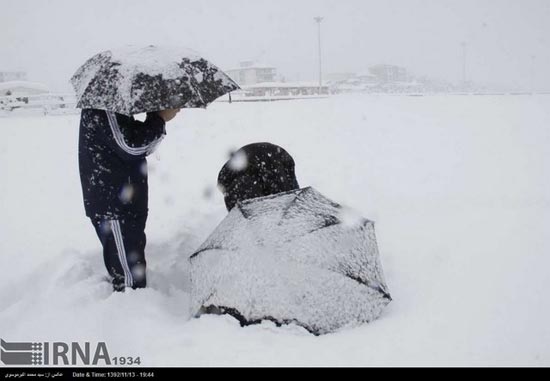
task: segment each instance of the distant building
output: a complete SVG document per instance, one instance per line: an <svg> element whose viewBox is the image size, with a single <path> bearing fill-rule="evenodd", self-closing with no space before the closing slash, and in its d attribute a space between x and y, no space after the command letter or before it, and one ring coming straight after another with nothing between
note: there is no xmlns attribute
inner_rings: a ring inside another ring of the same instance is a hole
<svg viewBox="0 0 550 381"><path fill-rule="evenodd" d="M331 73L325 74L323 80L330 84L331 83L336 83L345 81L353 78L357 75L355 73L347 72L341 72L337 73Z"/></svg>
<svg viewBox="0 0 550 381"><path fill-rule="evenodd" d="M266 65L258 64L253 61L244 61L240 63L240 68L227 70L226 73L241 86L247 86L265 82L274 82L276 77L276 68Z"/></svg>
<svg viewBox="0 0 550 381"><path fill-rule="evenodd" d="M0 82L17 81L26 81L27 79L27 73L23 71L0 71Z"/></svg>
<svg viewBox="0 0 550 381"><path fill-rule="evenodd" d="M383 64L380 64L369 67L369 72L377 78L379 82L385 83L390 82L405 82L410 79L405 68L393 65Z"/></svg>
<svg viewBox="0 0 550 381"><path fill-rule="evenodd" d="M6 82L0 82L0 96L26 96L33 95L44 94L49 92L47 87L43 84L34 82L22 81L8 81Z"/></svg>
<svg viewBox="0 0 550 381"><path fill-rule="evenodd" d="M325 85L319 87L318 82L265 82L242 87L246 95L246 96L261 97L299 97L304 96L327 95L329 94L329 87Z"/></svg>
<svg viewBox="0 0 550 381"><path fill-rule="evenodd" d="M353 80L357 81L361 83L375 84L380 83L382 82L380 78L373 74L369 71L362 71L358 73L354 76Z"/></svg>

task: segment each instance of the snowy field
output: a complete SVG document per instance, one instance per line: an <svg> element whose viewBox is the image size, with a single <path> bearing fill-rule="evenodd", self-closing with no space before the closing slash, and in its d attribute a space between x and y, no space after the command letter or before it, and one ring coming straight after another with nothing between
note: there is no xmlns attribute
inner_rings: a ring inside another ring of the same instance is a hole
<svg viewBox="0 0 550 381"><path fill-rule="evenodd" d="M220 365L550 365L550 134L550 96L362 96L265 103L215 103L207 110L184 110L167 127L168 135L149 162L150 186L150 213L147 229L148 289L114 294L106 281L99 241L83 210L77 163L78 115L0 117L0 176L0 336L6 341L106 341L111 355L140 356L144 366ZM236 320L227 316L189 317L188 304L187 258L226 215L222 197L216 188L216 176L230 150L255 141L268 141L281 145L295 157L300 186L311 185L334 200L354 208L376 223L378 243L388 284L393 300L377 322L316 338L297 326L277 327L271 323L241 328Z"/></svg>

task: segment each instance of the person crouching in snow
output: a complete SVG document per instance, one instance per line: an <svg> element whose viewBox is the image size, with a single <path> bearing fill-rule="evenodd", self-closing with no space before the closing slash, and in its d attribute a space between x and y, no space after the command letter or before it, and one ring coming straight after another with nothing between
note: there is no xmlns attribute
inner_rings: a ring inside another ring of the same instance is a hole
<svg viewBox="0 0 550 381"><path fill-rule="evenodd" d="M281 147L267 142L247 144L230 155L230 159L225 163L218 175L218 187L223 193L227 211L231 210L238 202L288 191L299 189L299 185L295 173L295 163L291 155Z"/></svg>
<svg viewBox="0 0 550 381"><path fill-rule="evenodd" d="M145 249L146 241L145 228L148 211L147 155L151 154L166 134L165 123L174 118L180 109L164 110L147 114L147 118L142 122L128 116L107 111L94 109L83 109L81 114L79 138L79 169L86 215L90 218L103 247L104 262L112 281L114 291L124 291L125 287L138 288L146 287L146 270Z"/></svg>

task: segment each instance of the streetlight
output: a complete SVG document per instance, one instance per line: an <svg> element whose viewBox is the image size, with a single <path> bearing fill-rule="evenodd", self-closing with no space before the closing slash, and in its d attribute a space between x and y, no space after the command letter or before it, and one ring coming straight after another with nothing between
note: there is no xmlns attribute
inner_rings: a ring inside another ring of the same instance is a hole
<svg viewBox="0 0 550 381"><path fill-rule="evenodd" d="M531 59L530 76L530 82L531 92L534 93L535 91L535 63L536 57L535 55L531 55Z"/></svg>
<svg viewBox="0 0 550 381"><path fill-rule="evenodd" d="M323 19L323 17L317 16L318 17L314 17L314 21L317 23L318 27L318 50L319 70L319 94L321 94L322 88L322 71L321 50L321 23Z"/></svg>
<svg viewBox="0 0 550 381"><path fill-rule="evenodd" d="M461 44L462 50L462 56L463 54L462 60L463 58L462 67L462 80L463 86L466 86L466 49L467 45L466 42L462 42Z"/></svg>

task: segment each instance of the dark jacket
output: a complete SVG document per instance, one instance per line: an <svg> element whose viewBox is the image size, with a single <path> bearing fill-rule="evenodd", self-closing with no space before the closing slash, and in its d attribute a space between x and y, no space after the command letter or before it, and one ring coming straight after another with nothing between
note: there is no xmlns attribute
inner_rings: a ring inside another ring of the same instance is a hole
<svg viewBox="0 0 550 381"><path fill-rule="evenodd" d="M89 109L82 109L79 138L79 167L86 215L92 218L119 218L146 215L148 210L148 193L146 156L153 152L166 133L164 120L157 113L148 113L145 121L141 122L127 116L101 110Z"/></svg>
<svg viewBox="0 0 550 381"><path fill-rule="evenodd" d="M298 189L299 185L295 173L295 163L290 154L281 147L270 143L263 142L246 145L231 155L230 160L225 163L218 176L218 185L223 194L227 210L230 210L240 201Z"/></svg>

